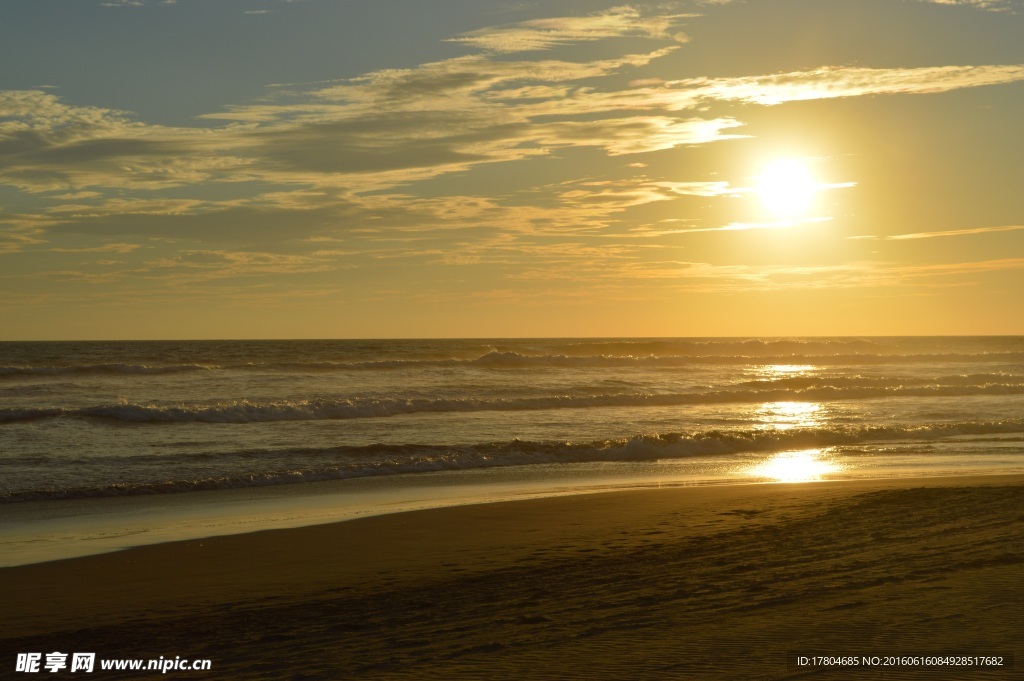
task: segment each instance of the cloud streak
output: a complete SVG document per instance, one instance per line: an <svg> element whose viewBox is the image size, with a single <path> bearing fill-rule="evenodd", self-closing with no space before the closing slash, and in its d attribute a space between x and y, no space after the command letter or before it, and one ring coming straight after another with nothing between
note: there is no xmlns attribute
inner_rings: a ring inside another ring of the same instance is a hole
<svg viewBox="0 0 1024 681"><path fill-rule="evenodd" d="M449 40L497 53L506 53L545 50L576 43L622 37L641 37L679 42L687 42L687 36L674 28L680 20L696 16L691 14L676 14L645 16L636 8L623 6L584 16L536 19L468 32Z"/></svg>
<svg viewBox="0 0 1024 681"><path fill-rule="evenodd" d="M676 106L689 109L695 100L733 101L771 106L789 102L889 94L936 94L960 89L1024 81L1024 65L983 65L979 66L952 66L888 69L834 66L811 70L762 76L674 81L670 85L680 89L680 98Z"/></svg>
<svg viewBox="0 0 1024 681"><path fill-rule="evenodd" d="M972 235L1003 232L1024 230L1024 225L1011 225L1007 226L987 227L940 231L911 233L905 234L881 236L864 235L860 236L849 236L848 239L880 240L889 241L911 240Z"/></svg>
<svg viewBox="0 0 1024 681"><path fill-rule="evenodd" d="M627 263L619 267L604 269L599 276L606 279L646 279L677 280L687 290L710 292L727 292L898 287L941 288L958 284L941 279L969 277L981 274L1024 270L1024 258L1000 259L925 265L902 263L848 262L835 265L785 266L719 265L705 262L671 261Z"/></svg>
<svg viewBox="0 0 1024 681"><path fill-rule="evenodd" d="M920 0L923 2L940 5L969 7L982 10L999 12L1013 10L1013 3L1009 0Z"/></svg>

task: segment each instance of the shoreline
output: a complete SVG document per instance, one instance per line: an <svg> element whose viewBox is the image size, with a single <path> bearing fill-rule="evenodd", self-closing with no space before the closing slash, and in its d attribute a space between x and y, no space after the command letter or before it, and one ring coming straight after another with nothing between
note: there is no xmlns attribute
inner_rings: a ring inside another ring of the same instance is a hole
<svg viewBox="0 0 1024 681"><path fill-rule="evenodd" d="M595 464L542 464L364 477L293 484L205 490L186 493L38 500L0 506L0 568L29 565L127 550L143 546L278 529L290 529L418 510L672 485L750 484L749 480L733 477L686 476L687 463L670 465L623 462L606 462Z"/></svg>
<svg viewBox="0 0 1024 681"><path fill-rule="evenodd" d="M753 463L737 468L733 461L683 460L666 462L608 462L512 466L365 477L290 484L193 491L183 493L37 500L0 505L0 569L115 552L165 543L334 523L387 514L468 505L650 488L722 486L768 484L849 483L874 481L1012 476L1021 473L970 469L955 474L947 470L913 472L877 467L809 480L783 481L752 473Z"/></svg>
<svg viewBox="0 0 1024 681"><path fill-rule="evenodd" d="M1024 518L1019 511L1024 475L652 488L447 507L375 516L335 523L152 545L99 555L0 569L4 649L50 650L92 645L112 657L204 657L233 678L272 678L306 669L315 678L437 678L440 669L492 678L571 678L572 665L593 665L597 655L609 665L596 678L621 678L645 656L665 665L688 663L675 671L703 678L728 678L742 659L773 668L750 678L784 678L786 646L858 644L860 653L925 653L952 646L1018 648L1000 653L1022 655L1019 628L1024 619Z"/></svg>

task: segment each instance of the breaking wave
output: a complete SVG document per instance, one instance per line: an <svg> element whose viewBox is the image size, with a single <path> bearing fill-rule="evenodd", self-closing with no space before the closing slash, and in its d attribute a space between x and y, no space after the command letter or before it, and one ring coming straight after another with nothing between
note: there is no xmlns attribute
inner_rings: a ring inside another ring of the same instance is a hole
<svg viewBox="0 0 1024 681"><path fill-rule="evenodd" d="M834 426L784 430L712 430L638 435L627 438L582 442L512 440L505 442L467 445L383 445L247 450L194 455L215 459L247 460L251 465L266 461L268 470L204 478L155 480L91 486L21 490L0 494L0 503L45 499L123 496L238 488L399 474L544 464L649 461L737 455L842 446L889 441L920 441L928 444L942 438L1024 433L1024 418L998 421L942 422L916 426Z"/></svg>
<svg viewBox="0 0 1024 681"><path fill-rule="evenodd" d="M490 369L542 368L684 367L706 365L791 365L844 366L929 363L1024 363L1024 352L1012 352L915 354L850 352L823 354L808 352L819 348L805 348L791 343L785 345L792 353L779 352L784 348L770 346L775 352L768 353L662 354L640 352L645 348L634 348L635 354L607 354L587 355L565 354L528 354L520 352L493 350L472 359L449 358L433 359L386 359L367 361L251 362L233 364L195 363L158 365L113 363L73 365L19 366L0 366L0 379L65 376L98 375L138 376L222 371L239 372L288 372L313 373L455 367ZM742 344L736 344L738 350L748 349Z"/></svg>
<svg viewBox="0 0 1024 681"><path fill-rule="evenodd" d="M136 374L141 375L167 374L209 371L220 367L198 364L151 365L139 364L106 363L108 364L97 364L54 366L0 366L0 377L62 376L63 375L103 374L124 375Z"/></svg>
<svg viewBox="0 0 1024 681"><path fill-rule="evenodd" d="M746 382L743 389L679 393L624 392L599 394L574 394L502 398L316 398L300 400L236 400L198 403L150 404L125 401L84 407L33 407L0 409L0 424L56 418L94 419L143 424L205 423L238 424L284 421L308 421L387 417L412 414L499 411L531 411L555 409L617 407L654 407L755 402L818 401L837 401L900 397L951 397L1024 394L1024 383L1020 377L985 374L958 378L945 385L902 385L876 379L850 384L851 379L833 379L841 385L828 385L830 379L822 379L816 384L801 378L783 379L798 388L776 387L776 381Z"/></svg>

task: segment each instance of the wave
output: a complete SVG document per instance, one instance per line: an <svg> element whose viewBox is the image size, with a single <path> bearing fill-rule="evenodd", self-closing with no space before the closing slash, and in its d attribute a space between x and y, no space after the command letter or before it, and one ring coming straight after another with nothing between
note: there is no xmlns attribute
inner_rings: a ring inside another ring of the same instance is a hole
<svg viewBox="0 0 1024 681"><path fill-rule="evenodd" d="M47 499L124 496L250 487L401 474L527 465L672 460L854 446L873 442L912 441L931 443L939 439L963 436L987 436L1024 432L1024 418L999 421L942 422L915 426L833 426L784 430L714 430L635 435L627 438L580 442L518 440L470 445L382 445L249 450L191 455L211 458L294 463L265 470L218 476L143 481L85 486L16 490L0 494L0 503ZM169 460L182 463L181 456ZM856 456L855 449L844 452Z"/></svg>
<svg viewBox="0 0 1024 681"><path fill-rule="evenodd" d="M12 408L0 409L0 424L56 418L92 419L141 424L207 423L238 424L289 421L307 421L386 417L411 414L497 411L531 411L574 408L627 407L654 407L757 402L816 402L908 397L953 397L1024 394L1024 383L986 383L975 385L870 386L843 387L826 385L801 389L777 389L769 382L766 389L716 390L692 393L655 393L633 392L505 398L325 398L259 401L245 399L212 403L146 404L123 401L111 404L82 407Z"/></svg>
<svg viewBox="0 0 1024 681"><path fill-rule="evenodd" d="M1024 352L874 354L869 353L815 354L798 353L786 354L688 354L582 355L552 354L532 355L507 351L493 351L478 358L469 360L447 360L447 362L495 367L527 367L531 366L574 367L686 366L709 365L811 365L833 366L932 363L1024 363Z"/></svg>
<svg viewBox="0 0 1024 681"><path fill-rule="evenodd" d="M736 383L738 387L753 388L783 388L797 390L820 387L845 388L865 388L869 387L894 388L917 386L963 386L1024 385L1024 376L1002 372L990 373L947 375L932 377L919 377L905 376L901 377L879 376L841 376L797 375L753 380Z"/></svg>
<svg viewBox="0 0 1024 681"><path fill-rule="evenodd" d="M1024 353L1018 352L899 354L895 353L783 354L777 352L764 354L611 354L589 355L559 354L529 354L520 352L493 350L475 358L407 359L387 359L368 361L247 362L230 364L196 363L160 365L118 363L40 366L0 366L0 379L78 375L105 375L138 376L219 371L238 372L280 372L313 373L392 370L455 367L491 369L638 367L687 367L705 365L787 365L846 366L893 364L941 363L1024 363Z"/></svg>
<svg viewBox="0 0 1024 681"><path fill-rule="evenodd" d="M107 363L96 364L53 366L0 366L0 377L53 376L91 374L136 374L143 375L209 371L220 367L198 364L151 365L138 364Z"/></svg>
<svg viewBox="0 0 1024 681"><path fill-rule="evenodd" d="M746 356L821 353L891 353L899 351L888 344L867 339L849 338L821 339L752 339L633 339L582 341L573 342L565 348L568 353L575 355L739 355Z"/></svg>

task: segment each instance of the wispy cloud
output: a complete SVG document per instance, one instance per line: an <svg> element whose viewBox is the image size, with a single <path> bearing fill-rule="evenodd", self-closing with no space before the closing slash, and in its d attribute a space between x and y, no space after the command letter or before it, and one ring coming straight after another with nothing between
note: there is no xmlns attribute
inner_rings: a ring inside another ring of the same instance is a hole
<svg viewBox="0 0 1024 681"><path fill-rule="evenodd" d="M235 170L251 161L224 155L223 142L234 134L230 128L218 131L190 128L170 128L137 122L125 111L68 105L55 95L36 91L0 91L0 145L4 158L0 165L0 182L28 192L65 191L104 187L155 189L187 185L207 180L216 170Z"/></svg>
<svg viewBox="0 0 1024 681"><path fill-rule="evenodd" d="M771 105L788 101L881 94L928 93L1024 80L1024 66L959 66L906 69L829 68L767 76L675 81L604 90L576 85L577 81L600 79L647 64L670 53L664 49L645 54L579 63L558 60L498 61L485 56L460 57L402 70L384 70L305 92L281 92L277 96L291 101L235 107L205 118L229 122L219 127L177 128L139 123L124 111L68 105L54 95L36 91L0 92L0 145L6 153L0 168L0 181L30 192L73 191L103 187L153 190L216 181L237 183L255 181L311 186L336 185L359 191L386 188L467 169L479 164L526 159L568 147L599 147L610 155L642 154L674 147L736 138L741 121L730 117L699 118L692 115L712 100Z"/></svg>
<svg viewBox="0 0 1024 681"><path fill-rule="evenodd" d="M713 227L697 227L673 229L669 228L659 228L643 227L636 230L645 236L660 236L672 234L689 234L719 232L739 232L753 230L761 230L784 229L803 225L816 224L833 220L829 217L812 217L795 220L764 222L732 222L725 225Z"/></svg>
<svg viewBox="0 0 1024 681"><path fill-rule="evenodd" d="M676 14L645 16L636 8L623 6L584 16L537 19L473 31L448 40L469 45L493 52L504 53L544 50L574 43L620 37L642 37L680 42L687 42L687 36L676 29L679 20L696 16L691 14Z"/></svg>
<svg viewBox="0 0 1024 681"><path fill-rule="evenodd" d="M923 2L942 5L953 6L965 6L990 11L1009 11L1013 9L1013 4L1011 0L920 0Z"/></svg>
<svg viewBox="0 0 1024 681"><path fill-rule="evenodd" d="M959 89L1024 81L1024 65L985 65L981 66L952 66L884 69L853 67L825 67L819 69L762 76L674 81L671 85L679 88L680 99L677 106L690 109L694 98L744 102L771 106L786 102L886 94L929 94L947 92Z"/></svg>
<svg viewBox="0 0 1024 681"><path fill-rule="evenodd" d="M64 253L130 253L143 247L139 244L127 243L112 243L95 247L73 248L49 248L44 250L51 252Z"/></svg>
<svg viewBox="0 0 1024 681"><path fill-rule="evenodd" d="M956 279L994 272L1024 270L1024 258L1003 259L924 265L900 263L851 262L834 265L790 266L717 265L705 262L670 261L634 262L603 270L601 278L678 280L685 290L713 292L771 291L793 289L825 289L903 287L943 288L956 283Z"/></svg>
<svg viewBox="0 0 1024 681"><path fill-rule="evenodd" d="M557 110L557 98L510 103L491 98L512 83L561 83L599 77L647 63L667 53L661 51L587 63L546 60L535 62L498 62L482 57L451 59L408 70L375 72L340 85L333 85L307 93L303 101L287 104L241 107L214 117L238 121L211 128L176 128L138 123L126 112L66 104L54 95L32 91L0 93L0 145L10 152L0 166L0 180L29 192L74 191L104 187L153 190L216 181L237 183L255 181L317 186L331 184L357 190L381 189L489 163L524 159L568 147L600 147L611 155L633 154L733 138L727 131L741 124L733 119L635 115L591 120L538 121Z"/></svg>
<svg viewBox="0 0 1024 681"><path fill-rule="evenodd" d="M1007 226L986 227L940 231L911 233L905 234L881 236L867 235L849 236L848 239L880 240L907 240L972 235L1012 231L1024 230L1024 225L1011 225Z"/></svg>
<svg viewBox="0 0 1024 681"><path fill-rule="evenodd" d="M104 7L141 7L154 4L165 5L176 5L179 0L105 0L99 4Z"/></svg>
<svg viewBox="0 0 1024 681"><path fill-rule="evenodd" d="M217 250L186 250L172 257L154 260L147 263L150 268L169 270L203 270L207 278L214 279L271 274L304 274L330 270L334 268L328 260L312 256L263 252L252 252Z"/></svg>

